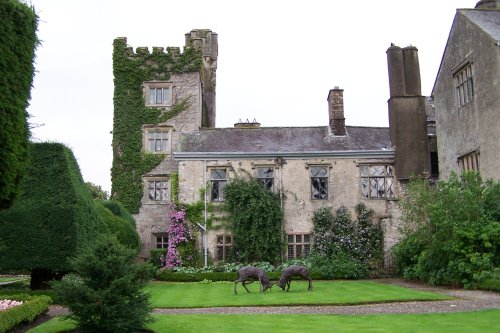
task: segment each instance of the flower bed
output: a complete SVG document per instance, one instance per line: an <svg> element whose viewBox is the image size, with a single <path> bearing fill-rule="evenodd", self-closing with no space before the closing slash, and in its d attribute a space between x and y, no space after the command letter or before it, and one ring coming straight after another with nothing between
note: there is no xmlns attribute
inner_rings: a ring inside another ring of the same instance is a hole
<svg viewBox="0 0 500 333"><path fill-rule="evenodd" d="M24 304L23 303L22 301L19 301L7 299L2 299L4 300L0 300L0 311L4 311L10 308L20 305Z"/></svg>
<svg viewBox="0 0 500 333"><path fill-rule="evenodd" d="M7 308L0 311L0 333L4 333L24 322L31 322L40 315L47 311L48 307L52 302L51 298L43 295L39 296L31 296L26 294L18 295L10 295L8 300L5 299L1 301L2 305L6 305Z"/></svg>

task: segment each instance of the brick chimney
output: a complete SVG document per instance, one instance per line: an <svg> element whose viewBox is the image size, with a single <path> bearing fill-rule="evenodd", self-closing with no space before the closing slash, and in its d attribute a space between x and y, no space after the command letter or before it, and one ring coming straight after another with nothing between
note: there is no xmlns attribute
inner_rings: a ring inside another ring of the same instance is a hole
<svg viewBox="0 0 500 333"><path fill-rule="evenodd" d="M329 124L332 134L336 136L345 136L346 134L344 113L343 94L343 90L336 86L334 89L330 90L328 96L329 120Z"/></svg>

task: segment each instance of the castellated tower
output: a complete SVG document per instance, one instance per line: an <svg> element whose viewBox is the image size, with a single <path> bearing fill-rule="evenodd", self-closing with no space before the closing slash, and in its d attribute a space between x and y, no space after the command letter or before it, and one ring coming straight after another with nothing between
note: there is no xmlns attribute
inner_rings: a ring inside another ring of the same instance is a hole
<svg viewBox="0 0 500 333"><path fill-rule="evenodd" d="M193 30L186 35L186 44L182 53L179 47L138 47L134 49L127 45L127 38L115 38L113 47L114 103L113 137L112 192L112 198L121 201L134 217L137 229L141 237L141 256L147 257L152 244L165 235L168 222L168 208L173 199L177 182L178 162L173 157L173 153L177 151L181 135L187 133L198 133L201 128L215 127L216 112L215 99L217 59L218 50L216 33L204 29Z"/></svg>
<svg viewBox="0 0 500 333"><path fill-rule="evenodd" d="M185 35L186 39L186 47L189 46L193 47L202 51L203 61L203 65L201 69L202 73L202 100L203 102L202 123L204 127L215 127L216 111L216 74L218 50L218 35L208 30L197 29L199 30L193 30Z"/></svg>
<svg viewBox="0 0 500 333"><path fill-rule="evenodd" d="M399 180L406 180L413 176L428 176L430 171L430 163L427 130L427 124L425 104L425 97L421 95L421 82L417 48L412 46L403 48L392 45L387 51L390 92L390 98L388 102L390 135L391 144L395 149L395 166Z"/></svg>

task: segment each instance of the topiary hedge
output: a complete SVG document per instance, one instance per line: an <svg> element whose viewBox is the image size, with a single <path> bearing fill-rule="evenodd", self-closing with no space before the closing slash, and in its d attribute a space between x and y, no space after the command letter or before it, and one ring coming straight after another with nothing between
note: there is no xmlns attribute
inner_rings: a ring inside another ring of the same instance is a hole
<svg viewBox="0 0 500 333"><path fill-rule="evenodd" d="M7 298L11 300L23 301L23 304L8 309L4 311L0 311L0 333L4 333L7 332L18 325L24 322L31 322L36 318L48 310L48 306L52 303L52 299L47 296L31 296L24 294L19 295L12 295Z"/></svg>
<svg viewBox="0 0 500 333"><path fill-rule="evenodd" d="M0 268L5 269L29 269L31 273L31 289L38 289L43 286L43 282L54 278L57 272L69 271L68 258L74 256L80 248L89 242L93 242L97 234L106 230L95 207L94 202L83 182L78 165L70 149L59 143L35 143L30 145L30 153L31 157L26 176L20 185L21 191L18 199L9 209L0 211L0 228L2 235L0 250Z"/></svg>
<svg viewBox="0 0 500 333"><path fill-rule="evenodd" d="M0 4L0 125L0 210L11 205L18 192L18 187L26 168L28 153L28 143L29 131L27 123L28 115L26 111L30 97L30 92L34 74L34 66L35 50L38 44L38 40L36 35L38 20L33 8L17 0L2 0Z"/></svg>
<svg viewBox="0 0 500 333"><path fill-rule="evenodd" d="M133 224L130 220L126 219L114 214L111 210L106 207L106 201L102 202L96 202L96 206L102 220L112 234L116 235L117 238L120 243L128 248L135 250L138 253L140 249L140 238L135 228L135 224ZM115 204L110 206L114 208L119 207Z"/></svg>
<svg viewBox="0 0 500 333"><path fill-rule="evenodd" d="M135 227L135 221L131 214L127 210L121 202L114 200L103 200L105 201L101 201L102 205L111 211L114 215L119 217L127 221L133 226Z"/></svg>

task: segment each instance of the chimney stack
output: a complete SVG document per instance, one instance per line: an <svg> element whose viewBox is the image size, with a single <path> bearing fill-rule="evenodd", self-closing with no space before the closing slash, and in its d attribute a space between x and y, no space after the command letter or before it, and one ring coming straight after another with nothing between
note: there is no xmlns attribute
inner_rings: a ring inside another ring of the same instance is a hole
<svg viewBox="0 0 500 333"><path fill-rule="evenodd" d="M346 134L344 113L343 90L336 86L334 89L330 90L327 98L329 111L329 124L332 134L336 136L345 136Z"/></svg>
<svg viewBox="0 0 500 333"><path fill-rule="evenodd" d="M500 9L500 1L496 0L481 0L476 4L475 9Z"/></svg>

